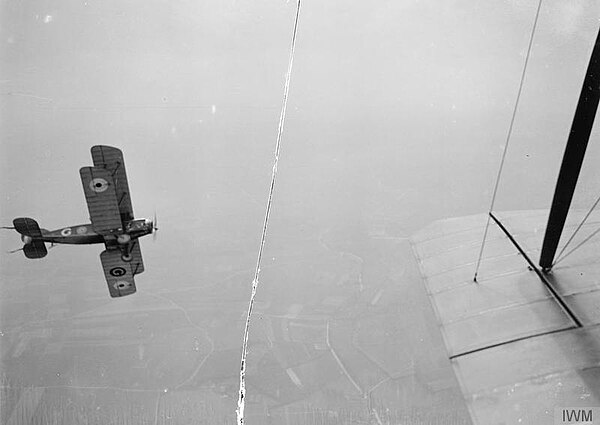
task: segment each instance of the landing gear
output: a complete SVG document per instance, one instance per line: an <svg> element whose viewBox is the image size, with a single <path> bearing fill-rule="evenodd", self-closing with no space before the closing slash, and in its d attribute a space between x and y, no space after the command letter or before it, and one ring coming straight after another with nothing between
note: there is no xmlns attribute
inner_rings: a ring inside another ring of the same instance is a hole
<svg viewBox="0 0 600 425"><path fill-rule="evenodd" d="M117 237L117 242L119 243L122 255L121 254L121 259L125 262L130 262L132 259L131 251L133 250L130 234L124 233Z"/></svg>

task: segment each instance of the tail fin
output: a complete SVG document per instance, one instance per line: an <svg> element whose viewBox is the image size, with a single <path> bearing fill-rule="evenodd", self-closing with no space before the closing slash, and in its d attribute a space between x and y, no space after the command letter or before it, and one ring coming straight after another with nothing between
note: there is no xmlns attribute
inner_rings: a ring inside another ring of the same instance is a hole
<svg viewBox="0 0 600 425"><path fill-rule="evenodd" d="M37 259L42 258L46 256L48 252L43 241L38 240L34 240L29 243L23 246L23 250L26 257L32 259Z"/></svg>
<svg viewBox="0 0 600 425"><path fill-rule="evenodd" d="M33 238L42 237L42 233L40 228L38 224L34 219L28 218L16 218L13 220L13 224L16 231L25 236L29 236ZM33 258L39 258L38 256Z"/></svg>

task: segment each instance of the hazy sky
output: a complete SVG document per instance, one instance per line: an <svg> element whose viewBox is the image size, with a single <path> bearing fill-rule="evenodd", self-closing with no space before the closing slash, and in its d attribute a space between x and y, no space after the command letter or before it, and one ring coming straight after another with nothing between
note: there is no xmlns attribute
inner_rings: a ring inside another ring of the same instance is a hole
<svg viewBox="0 0 600 425"><path fill-rule="evenodd" d="M126 153L128 166L138 175L132 182L136 212L144 214L156 207L165 213L211 214L199 202L214 185L228 185L229 190L247 191L249 197L239 201L263 203L275 137L295 4L280 1L234 2L98 2L24 3L2 2L2 193L11 199L2 215L41 214L57 226L63 223L52 216L84 220L86 211L73 199L81 194L76 170L87 162L89 146L98 143L119 145ZM369 4L341 2L303 4L281 167L280 208L287 204L282 195L297 190L309 196L314 188L323 191L332 178L348 191L363 189L366 197L377 197L376 183L397 192L372 201L399 211L408 202L412 206L403 217L420 226L435 218L484 210L510 118L535 7L530 1L501 1L489 3L408 1ZM543 5L507 167L507 176L527 174L537 184L554 175L594 36L600 7L595 1L551 1ZM19 192L25 205L13 202Z"/></svg>
<svg viewBox="0 0 600 425"><path fill-rule="evenodd" d="M124 150L135 215L148 218L157 210L160 230L158 243L142 242L146 270L137 283L154 292L177 286L211 286L219 273L253 269L262 227L296 3L282 0L134 1L95 1L29 2L3 0L0 4L0 220L7 226L15 216L36 217L42 227L53 228L86 222L88 214L77 169L91 164L89 149L94 144L114 145ZM302 257L299 238L326 234L357 247L377 228L394 237L406 237L436 219L485 212L487 208L513 107L536 6L533 1L392 1L364 2L303 0L286 122L265 259L293 252ZM544 0L496 208L501 209L546 208L549 204L560 159L600 18L600 4L595 0ZM19 255L1 256L2 273L25 285L52 270L60 277L67 263L73 285L80 275L86 286L80 294L90 308L107 293L97 255L101 249L65 247L51 251L47 259L32 265ZM594 130L577 205L584 207L598 194L598 158L598 130ZM252 276L248 271L237 279L239 302L233 314L238 331ZM4 286L14 301L30 302L34 292ZM0 240L2 251L19 247L18 235L6 232ZM138 301L125 300L116 308L128 309ZM233 347L241 333L235 333L224 346Z"/></svg>

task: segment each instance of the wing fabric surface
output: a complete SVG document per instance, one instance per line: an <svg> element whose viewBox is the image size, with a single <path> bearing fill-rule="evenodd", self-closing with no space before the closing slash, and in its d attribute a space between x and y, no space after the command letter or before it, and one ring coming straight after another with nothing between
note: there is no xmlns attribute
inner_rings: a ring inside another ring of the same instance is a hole
<svg viewBox="0 0 600 425"><path fill-rule="evenodd" d="M527 263L500 229L496 226L490 227L481 267L483 272L477 284L472 281L473 259L477 257L482 230L486 219L485 214L438 221L425 228L411 238L432 304L436 312L448 350L448 354L452 357L487 347L562 329L567 329L573 325L535 273L527 269Z"/></svg>
<svg viewBox="0 0 600 425"><path fill-rule="evenodd" d="M487 217L482 214L434 222L411 238L427 291L437 316L452 363L475 424L520 423L544 424L553 423L555 406L578 406L584 393L586 406L600 406L600 347L598 343L600 335L600 292L599 239L591 240L553 270L546 278L584 326L579 328L559 305L519 251L497 226L490 227L478 281L473 283L473 275ZM547 209L496 213L529 258L539 258L539 252L548 215ZM571 209L564 228L574 231L590 211ZM593 234L600 220L600 213L593 213L582 227L582 234Z"/></svg>
<svg viewBox="0 0 600 425"><path fill-rule="evenodd" d="M120 249L110 249L102 252L100 257L108 286L110 296L114 298L129 295L136 292L134 277L136 265L136 261L125 262L122 258ZM141 262L141 254L140 259Z"/></svg>
<svg viewBox="0 0 600 425"><path fill-rule="evenodd" d="M82 167L80 171L83 187L93 228L98 233L104 235L108 235L123 228L118 206L114 183L109 171L100 167Z"/></svg>
<svg viewBox="0 0 600 425"><path fill-rule="evenodd" d="M121 221L124 223L133 219L134 217L124 162L123 155L120 149L108 146L97 145L91 148L91 152L94 166L106 169L110 174L115 185L115 191L117 199L118 208L121 216Z"/></svg>

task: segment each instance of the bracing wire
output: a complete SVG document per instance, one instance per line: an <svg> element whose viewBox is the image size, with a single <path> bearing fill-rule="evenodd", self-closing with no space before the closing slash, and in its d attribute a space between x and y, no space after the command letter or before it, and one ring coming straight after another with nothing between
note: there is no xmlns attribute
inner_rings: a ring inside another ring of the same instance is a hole
<svg viewBox="0 0 600 425"><path fill-rule="evenodd" d="M561 261L561 256L566 249L572 241L576 235L585 223L600 201L600 197L599 196L588 212L570 237L557 256L555 262L551 265L553 266L559 261Z"/></svg>
<svg viewBox="0 0 600 425"><path fill-rule="evenodd" d="M558 259L554 262L553 266L557 264L566 258L575 251L587 242L593 237L600 232L600 228L596 230L581 242L564 255Z"/></svg>
<svg viewBox="0 0 600 425"><path fill-rule="evenodd" d="M285 80L283 100L279 121L271 179L260 243L252 285L252 290L247 312L242 347L238 406L236 410L238 425L244 425L244 416L246 392L245 382L246 362L248 343L250 319L258 286L262 256L266 238L268 225L271 209L280 152L281 141L284 127L291 75L293 65L300 9L300 0L298 0L297 5L292 38L288 67Z"/></svg>
<svg viewBox="0 0 600 425"><path fill-rule="evenodd" d="M492 213L496 198L500 180L505 162L509 144L511 138L515 120L522 92L528 64L541 8L542 0L539 0L530 36L525 59L522 71L519 85L514 107L510 122L502 155L493 191L488 213ZM477 262L473 280L477 283L477 277L479 270L490 224L490 215L488 214L487 220Z"/></svg>

